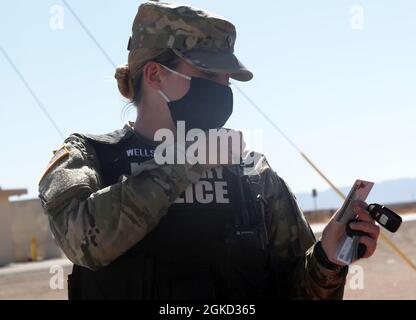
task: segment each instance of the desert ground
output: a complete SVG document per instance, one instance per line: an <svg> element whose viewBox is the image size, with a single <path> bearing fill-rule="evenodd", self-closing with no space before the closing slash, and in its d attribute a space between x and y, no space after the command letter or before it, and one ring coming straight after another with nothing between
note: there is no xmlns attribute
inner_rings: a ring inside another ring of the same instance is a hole
<svg viewBox="0 0 416 320"><path fill-rule="evenodd" d="M346 282L344 299L352 300L385 299L416 299L416 272L406 264L390 249L386 243L380 240L379 246L374 256L370 259L360 261L352 265ZM14 299L21 300L63 300L67 299L66 278L72 267L71 263L66 259L58 259L45 261L13 264L0 268L0 300L7 300ZM390 234L384 230L384 233L416 264L416 214L404 215L404 222L397 234ZM313 229L318 238L323 228L323 224L312 224ZM62 281L58 279L63 273Z"/></svg>

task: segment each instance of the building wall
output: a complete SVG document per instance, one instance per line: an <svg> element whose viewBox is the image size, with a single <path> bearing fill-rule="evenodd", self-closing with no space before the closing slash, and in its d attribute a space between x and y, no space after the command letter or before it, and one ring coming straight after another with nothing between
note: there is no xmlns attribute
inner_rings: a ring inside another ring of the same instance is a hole
<svg viewBox="0 0 416 320"><path fill-rule="evenodd" d="M14 261L19 262L27 261L31 260L32 255L31 250L32 238L36 239L36 244L38 259L40 260L61 257L62 253L55 242L49 228L48 218L43 212L39 199L33 199L31 200L27 200L12 202L10 203L12 220L11 226L12 250Z"/></svg>
<svg viewBox="0 0 416 320"><path fill-rule="evenodd" d="M6 199L0 199L0 266L8 263L13 260L13 256L11 236L11 230L10 226L12 221L11 217L11 213L10 204Z"/></svg>

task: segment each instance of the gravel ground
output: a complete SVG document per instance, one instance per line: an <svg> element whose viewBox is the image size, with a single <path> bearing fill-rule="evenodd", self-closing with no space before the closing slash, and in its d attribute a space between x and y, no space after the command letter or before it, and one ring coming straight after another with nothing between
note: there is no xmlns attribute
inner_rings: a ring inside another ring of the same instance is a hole
<svg viewBox="0 0 416 320"><path fill-rule="evenodd" d="M416 299L416 272L403 262L384 242L380 241L376 254L370 259L361 261L350 267L350 272L347 279L345 294L345 299L354 300L379 299ZM70 262L65 259L60 259L33 263L15 264L0 268L0 300L9 299L41 300L50 299L56 300L67 299L67 292L66 279L72 268ZM412 220L404 223L398 233L393 235L384 232L401 250L407 254L412 261L416 263L416 221ZM64 280L60 283L56 280L61 272ZM318 238L320 226L314 226ZM57 288L51 289L50 282Z"/></svg>
<svg viewBox="0 0 416 320"><path fill-rule="evenodd" d="M362 267L364 278L362 290L358 288L354 279L360 271L354 270L355 274L351 270L347 281L345 299L358 299L362 300L373 299L407 299L416 300L416 272L411 267L404 263L398 255L396 255L384 241L380 241L379 246L374 256L367 260L358 261L357 265ZM404 223L397 234L392 235L387 232L383 232L389 238L408 256L413 263L416 263L416 221L410 221Z"/></svg>

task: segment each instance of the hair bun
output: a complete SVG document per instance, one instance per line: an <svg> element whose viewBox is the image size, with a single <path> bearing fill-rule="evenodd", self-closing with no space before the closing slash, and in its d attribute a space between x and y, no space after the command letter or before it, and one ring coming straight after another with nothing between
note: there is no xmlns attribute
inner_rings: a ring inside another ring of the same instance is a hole
<svg viewBox="0 0 416 320"><path fill-rule="evenodd" d="M115 78L117 81L119 90L122 95L129 100L132 101L134 97L134 91L132 78L131 78L129 66L126 64L122 65L121 65L116 68Z"/></svg>

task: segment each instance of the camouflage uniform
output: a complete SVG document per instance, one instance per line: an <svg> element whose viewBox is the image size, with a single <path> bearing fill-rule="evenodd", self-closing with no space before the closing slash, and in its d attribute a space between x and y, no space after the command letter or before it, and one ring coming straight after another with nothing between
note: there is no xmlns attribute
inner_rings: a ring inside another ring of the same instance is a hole
<svg viewBox="0 0 416 320"><path fill-rule="evenodd" d="M158 165L153 159L144 163L130 175L121 177L118 183L107 186L103 181L98 157L94 148L83 135L74 134L70 136L55 154L39 185L39 195L56 241L70 260L75 264L94 270L99 270L113 262L155 230L168 211L173 202L182 194L189 185L197 183L204 171L203 165ZM347 269L335 270L327 269L317 257L315 250L315 238L294 196L285 183L270 167L263 154L255 154L255 164L244 173L256 177L261 194L265 200L267 214L270 218L268 225L270 258L274 266L279 266L280 277L287 279L286 297L297 299L342 299ZM217 72L229 72L234 79L249 80L253 76L232 54L235 40L235 30L233 25L227 21L207 13L190 8L158 3L148 3L141 6L133 28L133 36L129 44L130 53L129 64L134 64L137 73L143 61L131 58L137 54L166 48L166 43L178 54L199 68ZM134 131L130 126L125 126L122 135L132 135ZM208 41L209 45L204 45L204 38ZM276 281L275 286L282 285ZM222 59L215 59L219 55Z"/></svg>

